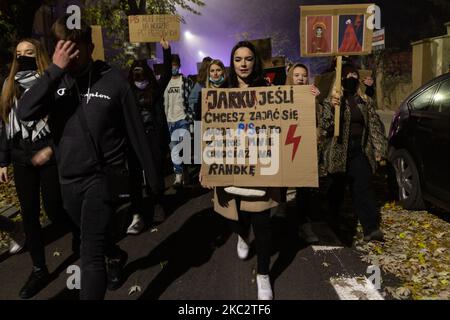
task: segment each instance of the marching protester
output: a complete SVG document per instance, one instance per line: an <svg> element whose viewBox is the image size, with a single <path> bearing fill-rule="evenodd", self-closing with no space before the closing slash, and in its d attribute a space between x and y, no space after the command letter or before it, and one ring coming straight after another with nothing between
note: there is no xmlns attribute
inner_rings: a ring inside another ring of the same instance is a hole
<svg viewBox="0 0 450 320"><path fill-rule="evenodd" d="M23 39L17 45L9 75L3 86L1 102L0 139L0 181L5 183L9 181L7 167L12 164L15 185L20 204L23 227L26 237L26 245L30 253L33 265L31 274L25 284L20 291L19 296L24 299L31 298L49 283L50 277L46 264L44 244L40 221L40 197L42 192L43 206L47 215L52 222L61 227L69 227L69 220L63 207L57 167L54 155L52 135L49 126L47 116L41 115L23 122L18 116L21 110L18 101L23 94L36 84L43 74L49 63L47 53L39 41L32 39ZM79 235L74 227L73 250L78 251ZM17 251L20 247L12 245L11 252ZM49 106L44 102L44 108Z"/></svg>
<svg viewBox="0 0 450 320"><path fill-rule="evenodd" d="M205 67L203 71L203 63L199 73L198 80L191 92L189 99L190 109L194 111L194 117L195 121L201 121L201 89L206 88L218 88L227 86L225 71L225 67L222 61L218 60L213 60L211 59L205 63Z"/></svg>
<svg viewBox="0 0 450 320"><path fill-rule="evenodd" d="M312 188L296 188L296 199L299 222L299 236L308 243L317 243L319 239L312 229L311 222L311 198ZM303 64L297 63L289 68L286 81L286 85L309 85L309 72L307 67ZM286 196L287 188L282 188L282 200L285 201L280 204L281 210L286 210ZM319 167L321 157L323 144L317 141ZM316 101L316 120L319 121L321 110L321 105ZM313 84L311 88L311 92L316 98L320 93L319 91Z"/></svg>
<svg viewBox="0 0 450 320"><path fill-rule="evenodd" d="M238 257L244 261L249 255L249 244L250 226L253 230L256 244L257 264L257 274L256 278L259 300L273 300L273 293L269 275L271 251L271 240L270 209L278 205L279 197L279 188L262 188L258 190L246 188L231 188L215 187L214 192L214 210L221 215L230 220L230 228L238 235L237 248ZM236 44L231 53L229 84L229 88L238 88L259 87L268 85L264 79L261 59L253 44L245 40ZM200 174L200 183L203 178ZM262 191L261 193L253 191Z"/></svg>
<svg viewBox="0 0 450 320"><path fill-rule="evenodd" d="M67 22L71 15L65 15L52 25L52 34L57 42L52 62L32 87L22 95L18 105L18 118L24 121L33 121L49 115L49 125L54 137L54 148L60 176L64 206L71 217L81 229L81 299L104 299L107 283L110 290L118 289L121 282L121 272L128 255L112 242L109 230L115 208L119 190L113 189L116 180L126 175L126 159L127 148L133 148L152 190L159 190L161 172L156 168L153 154L146 138L142 121L130 86L120 72L101 61L92 61L93 44L90 28L82 19L80 29L68 29Z"/></svg>
<svg viewBox="0 0 450 320"><path fill-rule="evenodd" d="M168 41L161 40L161 44L164 54L164 70L161 78L157 80L152 69L148 65L146 60L138 60L133 62L129 72L129 82L135 97L138 109L141 115L144 126L146 137L153 153L155 164L159 171L163 171L165 156L168 152L169 141L167 122L162 101L163 94L172 76L171 53ZM133 219L127 230L127 234L138 234L144 229L144 222L142 208L142 190L143 180L142 169L135 154L130 151L129 163L132 193L131 191L131 202L133 215ZM159 190L155 193L151 193L154 209L153 221L158 222L163 222L166 216L163 204L164 190L164 180L159 181Z"/></svg>
<svg viewBox="0 0 450 320"><path fill-rule="evenodd" d="M344 197L346 184L350 184L353 204L363 229L365 241L377 240L382 242L383 234L380 228L380 212L376 205L371 182L371 178L377 167L377 162L386 157L387 143L384 131L384 126L376 112L373 100L365 95L358 92L359 84L359 73L353 65L347 64L342 67L342 79L343 95L333 92L331 99L325 99L320 124L321 129L327 136L328 141L324 151L324 166L331 177L332 183L329 192L330 207L333 211L333 217L338 219L341 205ZM334 106L341 106L340 131L339 137L333 137L335 124L334 111Z"/></svg>
<svg viewBox="0 0 450 320"><path fill-rule="evenodd" d="M208 77L208 81L206 81L206 87L209 88L224 88L228 86L228 83L226 75L226 70L224 65L222 61L217 59L213 59L210 63L207 70Z"/></svg>
<svg viewBox="0 0 450 320"><path fill-rule="evenodd" d="M205 57L202 61L201 65L199 69L196 81L190 93L189 98L189 109L193 111L193 115L194 121L201 121L201 113L199 112L200 108L201 89L206 86L206 82L208 78L207 70L209 65L212 60L212 57Z"/></svg>
<svg viewBox="0 0 450 320"><path fill-rule="evenodd" d="M203 88L220 88L227 87L228 85L226 80L225 67L222 61L206 57L203 61L202 65L199 71L198 80L196 84L192 90L189 99L190 108L194 113L194 121L201 121L202 112L201 105L201 92ZM198 166L199 171L201 166Z"/></svg>
<svg viewBox="0 0 450 320"><path fill-rule="evenodd" d="M183 163L177 163L177 159L179 159L175 146L183 139L184 133L189 132L193 119L193 112L189 107L189 97L192 85L190 80L180 73L181 62L179 56L175 54L172 54L172 77L164 93L164 104L168 125L169 131L171 138L170 147L175 176L174 187L179 187L184 184L185 170Z"/></svg>

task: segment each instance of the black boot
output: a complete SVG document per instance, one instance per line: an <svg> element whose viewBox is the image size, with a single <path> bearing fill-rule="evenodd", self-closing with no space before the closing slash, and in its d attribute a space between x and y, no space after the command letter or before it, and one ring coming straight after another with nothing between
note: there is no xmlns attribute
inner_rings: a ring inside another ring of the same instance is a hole
<svg viewBox="0 0 450 320"><path fill-rule="evenodd" d="M123 275L123 269L127 261L128 255L125 251L119 249L117 254L114 258L109 257L106 259L107 275L107 284L108 290L113 291L118 289L122 285Z"/></svg>
<svg viewBox="0 0 450 320"><path fill-rule="evenodd" d="M47 286L50 281L50 276L46 267L42 267L40 268L33 266L33 269L27 281L20 291L19 296L23 299L27 299L31 298L35 295L45 287Z"/></svg>
<svg viewBox="0 0 450 320"><path fill-rule="evenodd" d="M157 203L154 207L154 214L153 219L155 223L163 223L166 218L166 214L162 204Z"/></svg>

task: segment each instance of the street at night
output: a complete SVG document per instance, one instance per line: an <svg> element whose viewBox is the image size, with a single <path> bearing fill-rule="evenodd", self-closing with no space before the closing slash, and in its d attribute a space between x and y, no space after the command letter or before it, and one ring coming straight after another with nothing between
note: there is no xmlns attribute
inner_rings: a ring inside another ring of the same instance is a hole
<svg viewBox="0 0 450 320"><path fill-rule="evenodd" d="M450 300L450 2L436 0L406 1L196 0L70 0L0 0L0 80L3 85L0 98L0 300L169 300L172 314L213 317L213 311L194 302L211 301L291 300Z"/></svg>

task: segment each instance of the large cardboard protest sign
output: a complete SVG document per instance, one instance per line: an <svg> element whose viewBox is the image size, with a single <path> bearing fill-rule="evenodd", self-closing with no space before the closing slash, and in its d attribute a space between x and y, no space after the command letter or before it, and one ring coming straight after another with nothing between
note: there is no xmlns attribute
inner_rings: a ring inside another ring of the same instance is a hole
<svg viewBox="0 0 450 320"><path fill-rule="evenodd" d="M370 54L372 49L372 38L373 30L369 28L367 22L371 15L369 8L372 4L351 4L349 5L302 6L300 6L300 13L301 14L300 25L301 56L306 57L318 56L355 55L363 55Z"/></svg>
<svg viewBox="0 0 450 320"><path fill-rule="evenodd" d="M129 16L129 34L130 42L159 42L163 36L167 41L178 41L180 38L180 20L178 16L172 15L136 15L132 16Z"/></svg>
<svg viewBox="0 0 450 320"><path fill-rule="evenodd" d="M214 186L251 186L255 187L272 186L303 187L318 187L315 99L310 90L310 86L272 86L268 87L241 89L202 89L202 172L204 184Z"/></svg>

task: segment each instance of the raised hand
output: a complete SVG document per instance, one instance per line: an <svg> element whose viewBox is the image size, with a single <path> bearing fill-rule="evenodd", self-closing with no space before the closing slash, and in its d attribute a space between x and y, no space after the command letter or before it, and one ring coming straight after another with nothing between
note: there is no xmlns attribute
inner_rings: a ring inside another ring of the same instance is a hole
<svg viewBox="0 0 450 320"><path fill-rule="evenodd" d="M331 105L334 107L339 107L341 103L341 95L342 94L338 93L334 88L331 97Z"/></svg>
<svg viewBox="0 0 450 320"><path fill-rule="evenodd" d="M79 50L72 51L75 49L76 43L69 41L60 40L56 45L52 60L55 65L62 69L66 69L69 64L72 60L76 58L77 54L78 56L80 52Z"/></svg>
<svg viewBox="0 0 450 320"><path fill-rule="evenodd" d="M163 48L163 49L167 50L170 46L169 42L165 40L164 36L163 36L160 41L160 43Z"/></svg>
<svg viewBox="0 0 450 320"><path fill-rule="evenodd" d="M316 97L320 95L320 91L319 90L315 85L311 85L311 93Z"/></svg>

